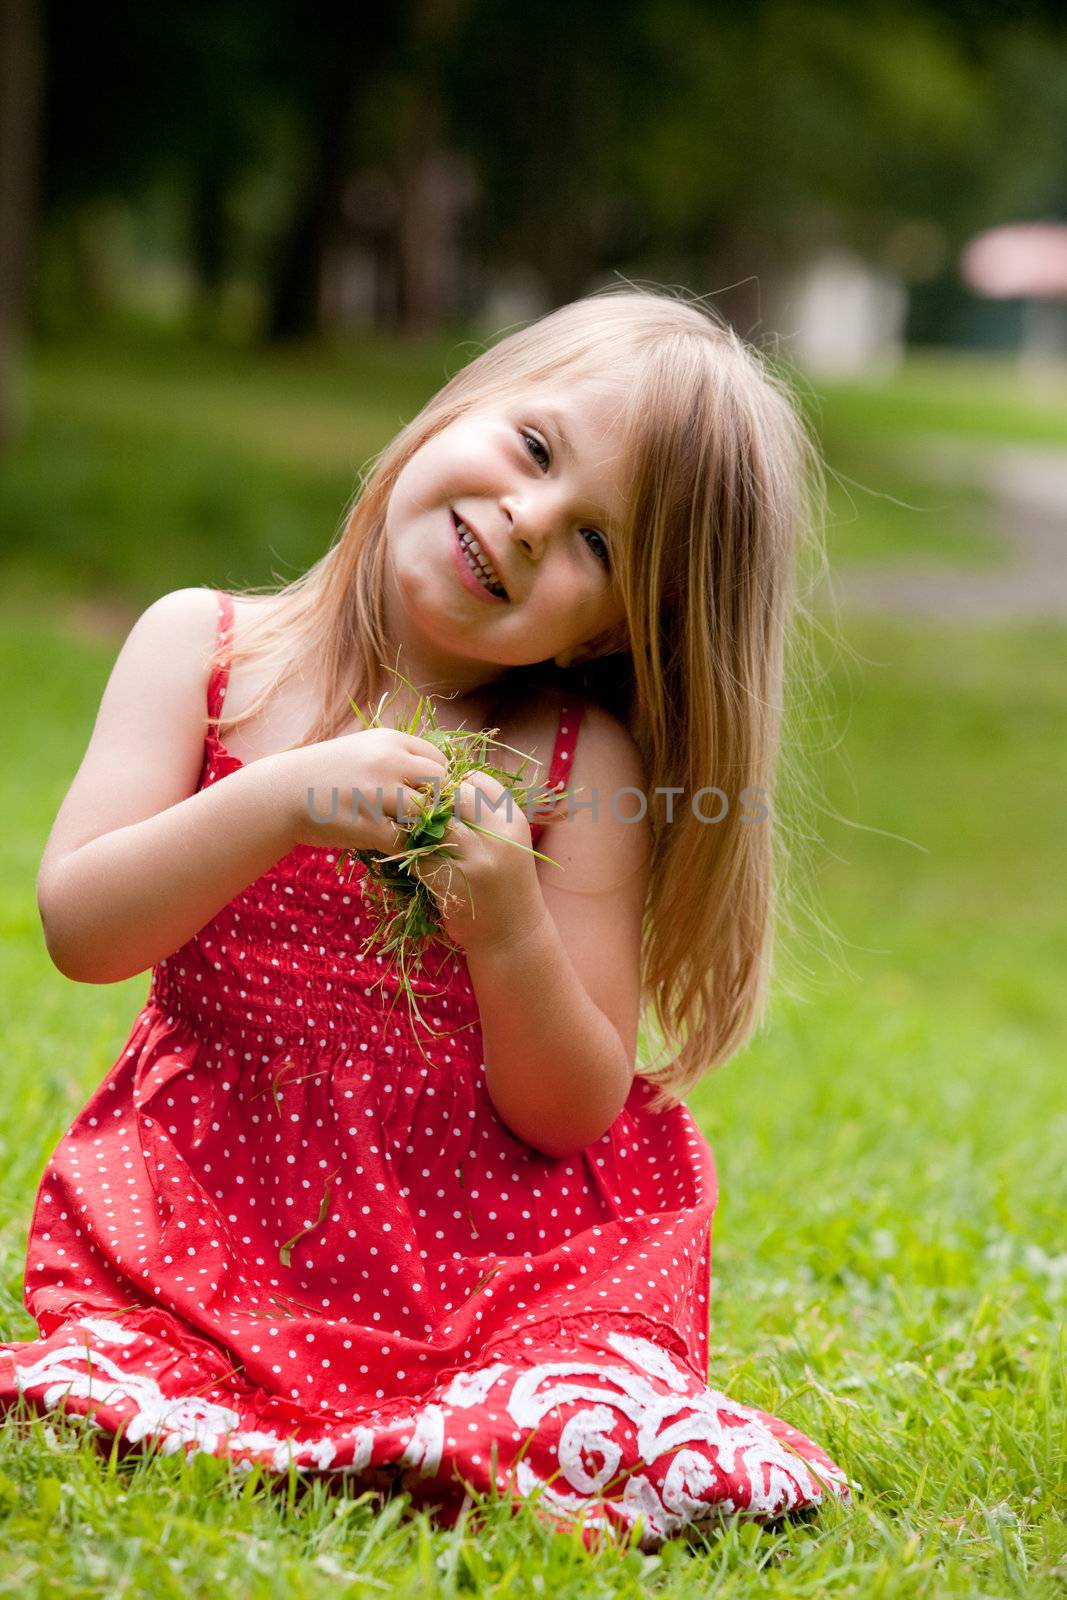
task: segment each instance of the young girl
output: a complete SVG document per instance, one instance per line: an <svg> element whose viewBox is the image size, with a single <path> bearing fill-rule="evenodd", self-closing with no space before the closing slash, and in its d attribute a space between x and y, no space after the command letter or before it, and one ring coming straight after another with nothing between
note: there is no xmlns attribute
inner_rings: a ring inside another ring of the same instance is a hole
<svg viewBox="0 0 1067 1600"><path fill-rule="evenodd" d="M298 582L266 595L178 590L148 608L119 653L87 752L49 836L37 888L49 953L78 982L115 982L152 967L150 992L120 1057L45 1169L30 1233L25 1299L41 1337L0 1349L0 1401L89 1413L108 1434L398 1485L451 1519L468 1487L536 1498L549 1515L656 1543L732 1510L764 1518L850 1494L847 1479L820 1448L787 1424L706 1386L713 1158L681 1095L750 1036L760 1017L768 974L772 791L795 544L811 462L800 423L760 361L698 301L626 287L591 295L502 340L454 376L376 460L336 545ZM359 884L337 873L343 849L396 851L419 787L445 771L437 746L398 727L414 703L402 688L370 730L352 713L400 686L392 667L435 700L442 726L482 729L535 758L564 799L533 824L485 772L465 785L435 868L421 867L458 954L437 943L413 986L429 1035L407 1008L390 962L361 951L370 928ZM676 1049L667 1063L635 1062L643 1002Z"/></svg>

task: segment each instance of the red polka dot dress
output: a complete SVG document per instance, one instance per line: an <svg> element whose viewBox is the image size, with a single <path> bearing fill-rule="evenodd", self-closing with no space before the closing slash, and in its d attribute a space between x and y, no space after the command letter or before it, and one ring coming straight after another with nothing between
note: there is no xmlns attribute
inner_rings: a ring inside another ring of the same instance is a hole
<svg viewBox="0 0 1067 1600"><path fill-rule="evenodd" d="M710 1241L716 1182L711 1151L685 1106L652 1115L650 1086L639 1077L611 1130L577 1156L550 1159L511 1134L486 1094L477 1004L465 961L438 946L414 986L432 1035L415 1023L386 958L360 952L370 930L356 876L339 878L333 848L298 845L153 971L149 993L118 1061L60 1143L42 1178L27 1251L26 1300L41 1337L0 1347L0 1401L90 1413L105 1433L287 1469L289 1465L402 1488L450 1522L469 1487L536 1499L548 1516L639 1538L644 1547L735 1509L762 1519L850 1494L848 1480L821 1449L785 1423L707 1386ZM565 784L579 729L581 707L563 707L548 783ZM200 788L218 782L242 765L209 729ZM220 712L227 668L209 685L209 714ZM233 601L220 595L220 628L229 636Z"/></svg>

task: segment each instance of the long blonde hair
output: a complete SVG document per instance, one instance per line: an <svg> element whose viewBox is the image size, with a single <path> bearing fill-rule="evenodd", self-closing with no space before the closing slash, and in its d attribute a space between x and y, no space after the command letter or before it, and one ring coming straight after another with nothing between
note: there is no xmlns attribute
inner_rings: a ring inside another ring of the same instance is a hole
<svg viewBox="0 0 1067 1600"><path fill-rule="evenodd" d="M252 617L237 644L214 655L277 664L277 674L240 714L220 718L219 734L253 717L301 663L313 662L324 689L322 713L292 749L332 737L353 725L349 696L364 704L390 658L384 626L385 515L394 483L417 449L463 414L529 384L626 373L626 400L619 414L620 442L633 471L629 516L615 570L626 612L629 647L569 673L543 662L507 673L505 687L555 682L596 699L626 723L643 759L653 844L642 953L642 1017L651 1011L672 1058L660 1064L641 1059L636 1070L659 1087L654 1108L669 1106L743 1045L763 1021L769 982L780 846L775 794L791 626L798 609L796 577L801 540L818 541L822 466L782 378L702 301L678 291L612 285L556 310L483 351L452 377L364 471L339 539L301 578L270 592L274 601ZM693 813L692 796L711 785L725 791L729 809L714 826ZM744 789L759 790L770 815L760 823L741 799ZM682 791L667 822L669 789Z"/></svg>

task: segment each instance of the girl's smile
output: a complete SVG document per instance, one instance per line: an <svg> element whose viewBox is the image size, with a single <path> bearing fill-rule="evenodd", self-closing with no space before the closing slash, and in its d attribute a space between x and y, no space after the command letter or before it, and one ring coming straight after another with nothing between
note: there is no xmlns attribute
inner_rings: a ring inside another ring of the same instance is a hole
<svg viewBox="0 0 1067 1600"><path fill-rule="evenodd" d="M452 546L461 580L482 600L491 604L508 604L508 596L501 583L498 570L488 556L481 542L453 511L451 515L454 531Z"/></svg>

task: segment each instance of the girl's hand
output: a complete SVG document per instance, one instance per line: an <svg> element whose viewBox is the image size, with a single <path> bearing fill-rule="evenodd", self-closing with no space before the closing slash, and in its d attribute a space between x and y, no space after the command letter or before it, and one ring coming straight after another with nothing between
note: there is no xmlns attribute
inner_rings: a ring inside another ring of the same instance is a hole
<svg viewBox="0 0 1067 1600"><path fill-rule="evenodd" d="M447 773L447 758L432 743L413 734L386 728L364 729L266 758L273 763L272 786L275 799L287 818L286 829L293 845L334 846L355 851L376 851L389 854L406 847L407 831L395 819L415 819L418 799L424 801L434 793L416 794L420 784L436 784L436 794L443 790Z"/></svg>
<svg viewBox="0 0 1067 1600"><path fill-rule="evenodd" d="M438 906L442 927L447 936L463 949L503 943L526 925L529 916L536 914L539 893L531 841L531 828L522 808L513 799L509 807L506 788L487 773L476 771L468 775L454 795L454 813L438 849L448 853L416 858L409 869L426 885Z"/></svg>

